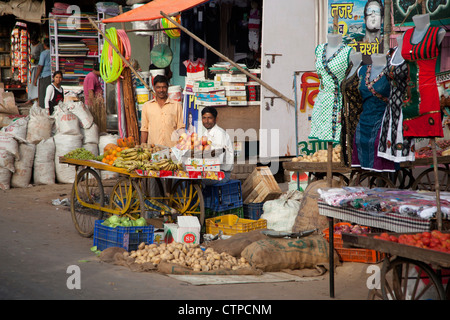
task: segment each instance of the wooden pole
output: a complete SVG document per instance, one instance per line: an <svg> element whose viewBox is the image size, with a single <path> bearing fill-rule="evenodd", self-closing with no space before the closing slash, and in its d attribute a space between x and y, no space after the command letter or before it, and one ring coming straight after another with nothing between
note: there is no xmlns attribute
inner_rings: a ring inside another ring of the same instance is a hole
<svg viewBox="0 0 450 320"><path fill-rule="evenodd" d="M433 165L435 180L436 203L437 209L436 215L437 221L437 228L440 232L442 229L442 216L440 204L440 186L438 174L438 165L437 160L436 145L435 138L431 138L430 140L432 147L433 161Z"/></svg>
<svg viewBox="0 0 450 320"><path fill-rule="evenodd" d="M123 84L123 93L126 125L127 131L127 135L133 137L136 143L136 144L140 144L140 138L138 125L138 121L136 113L136 109L134 95L134 90L132 82L133 81L130 68L127 67L123 69L122 74L123 79L121 80Z"/></svg>
<svg viewBox="0 0 450 320"><path fill-rule="evenodd" d="M94 27L103 37L109 44L112 48L119 56L122 60L130 69L136 76L153 95L154 91L150 88L146 82L140 75L133 67L128 60L124 57L113 43L106 36L98 27L91 17L87 16L86 15L87 18Z"/></svg>
<svg viewBox="0 0 450 320"><path fill-rule="evenodd" d="M161 11L161 15L163 16L175 25L181 30L186 33L191 37L201 44L207 49L211 51L217 55L224 60L230 63L240 71L260 84L273 93L278 96L291 105L295 107L295 102L287 97L257 77L252 74L224 55L209 45L201 39L174 20L169 17L170 16Z"/></svg>

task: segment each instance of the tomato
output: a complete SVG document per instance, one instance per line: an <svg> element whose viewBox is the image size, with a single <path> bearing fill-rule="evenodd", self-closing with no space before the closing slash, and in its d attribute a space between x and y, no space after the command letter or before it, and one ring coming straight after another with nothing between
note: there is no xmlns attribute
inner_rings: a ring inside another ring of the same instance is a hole
<svg viewBox="0 0 450 320"><path fill-rule="evenodd" d="M430 238L431 237L431 233L429 232L423 232L421 233L422 237Z"/></svg>
<svg viewBox="0 0 450 320"><path fill-rule="evenodd" d="M394 242L398 242L398 238L396 236L392 235L390 235L389 238L390 241Z"/></svg>
<svg viewBox="0 0 450 320"><path fill-rule="evenodd" d="M422 241L425 246L428 246L429 245L431 241L429 237L422 237L421 241Z"/></svg>

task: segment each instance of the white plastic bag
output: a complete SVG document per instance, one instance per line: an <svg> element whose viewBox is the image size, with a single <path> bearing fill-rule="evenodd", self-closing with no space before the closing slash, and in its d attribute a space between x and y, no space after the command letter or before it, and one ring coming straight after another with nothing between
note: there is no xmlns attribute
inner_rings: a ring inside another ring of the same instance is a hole
<svg viewBox="0 0 450 320"><path fill-rule="evenodd" d="M301 202L298 199L300 198L295 194L290 192L286 196L282 196L278 199L265 202L263 206L263 214L261 215L261 219L267 219L267 228L277 231L288 232L292 232L292 229L299 211Z"/></svg>

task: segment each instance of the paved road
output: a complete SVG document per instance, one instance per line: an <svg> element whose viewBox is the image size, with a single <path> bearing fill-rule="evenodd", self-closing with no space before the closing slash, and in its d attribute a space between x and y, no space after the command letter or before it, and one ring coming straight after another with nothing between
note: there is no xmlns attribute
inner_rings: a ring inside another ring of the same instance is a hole
<svg viewBox="0 0 450 320"><path fill-rule="evenodd" d="M65 206L53 206L51 200L69 197L70 185L53 185L0 191L0 299L33 299L57 300L126 299L170 300L224 300L329 300L329 281L327 273L322 280L303 282L259 283L214 285L198 286L179 281L155 272L135 273L124 267L103 263L90 251L92 240L79 236L72 224L70 213ZM354 263L346 263L341 267L337 267L335 296L335 300L365 300L369 291L366 287L367 265ZM67 280L73 274L67 272L70 265L79 267L81 278L81 289L68 289Z"/></svg>

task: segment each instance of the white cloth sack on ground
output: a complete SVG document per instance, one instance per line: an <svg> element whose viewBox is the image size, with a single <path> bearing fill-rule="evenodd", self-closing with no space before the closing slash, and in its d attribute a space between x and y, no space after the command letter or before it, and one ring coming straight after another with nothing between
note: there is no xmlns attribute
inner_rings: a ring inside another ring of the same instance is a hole
<svg viewBox="0 0 450 320"><path fill-rule="evenodd" d="M0 95L0 113L15 114L19 115L19 110L15 103L15 99L14 94L13 92L1 92Z"/></svg>
<svg viewBox="0 0 450 320"><path fill-rule="evenodd" d="M116 135L110 134L101 134L99 137L99 154L103 154L104 153L104 149L107 144L110 143L116 144L119 137L119 135L115 134ZM114 179L119 177L119 174L116 172L101 170L100 173L102 179Z"/></svg>
<svg viewBox="0 0 450 320"><path fill-rule="evenodd" d="M0 150L0 168L8 169L10 172L14 172L15 170L15 165L14 167L15 162L15 158L13 154L5 150Z"/></svg>
<svg viewBox="0 0 450 320"><path fill-rule="evenodd" d="M73 183L75 178L76 171L75 166L62 163L59 162L59 157L63 156L69 152L78 148L82 147L82 134L77 135L61 134L59 133L54 136L55 146L55 166L56 178L57 182L62 183Z"/></svg>
<svg viewBox="0 0 450 320"><path fill-rule="evenodd" d="M77 116L81 124L81 127L87 129L91 127L94 122L93 121L93 117L91 113L87 107L85 106L83 102L79 101L69 101L64 103L64 104L67 108L67 110L71 112Z"/></svg>
<svg viewBox="0 0 450 320"><path fill-rule="evenodd" d="M261 219L267 219L267 228L277 231L287 232L291 232L296 218L300 208L300 202L293 192L286 195L282 196L278 199L265 202L263 206L263 214L261 215Z"/></svg>
<svg viewBox="0 0 450 320"><path fill-rule="evenodd" d="M54 138L50 136L50 138L43 140L36 145L36 149L34 162L33 179L33 183L36 185L46 185L55 184L56 175L55 172L55 145Z"/></svg>
<svg viewBox="0 0 450 320"><path fill-rule="evenodd" d="M5 190L11 189L10 188L10 184L12 173L11 171L5 168L1 168L0 166L0 189Z"/></svg>
<svg viewBox="0 0 450 320"><path fill-rule="evenodd" d="M12 135L1 132L0 133L0 151L6 151L12 154L16 159L20 158L19 148L19 144L17 140L17 137L12 136Z"/></svg>
<svg viewBox="0 0 450 320"><path fill-rule="evenodd" d="M70 135L77 135L81 134L80 122L77 116L70 111L68 109L66 105L60 102L55 108L54 114L51 116L55 118L56 132L57 134Z"/></svg>
<svg viewBox="0 0 450 320"><path fill-rule="evenodd" d="M83 135L83 144L99 144L99 129L97 125L98 124L93 123L89 128L82 128L81 131ZM98 154L98 149L97 152Z"/></svg>
<svg viewBox="0 0 450 320"><path fill-rule="evenodd" d="M8 133L16 137L18 137L22 139L26 139L27 134L28 118L16 118L7 126L2 128L1 131L5 133Z"/></svg>
<svg viewBox="0 0 450 320"><path fill-rule="evenodd" d="M54 123L54 119L50 117L47 113L45 109L39 107L36 101L30 109L27 130L27 134L26 139L28 142L36 144L43 140L50 138L52 135L52 128Z"/></svg>
<svg viewBox="0 0 450 320"><path fill-rule="evenodd" d="M20 160L16 160L14 165L15 167L15 171L12 176L11 181L11 186L15 188L23 188L31 186L30 182L32 177L36 146L35 144L25 142L19 145L20 156Z"/></svg>

